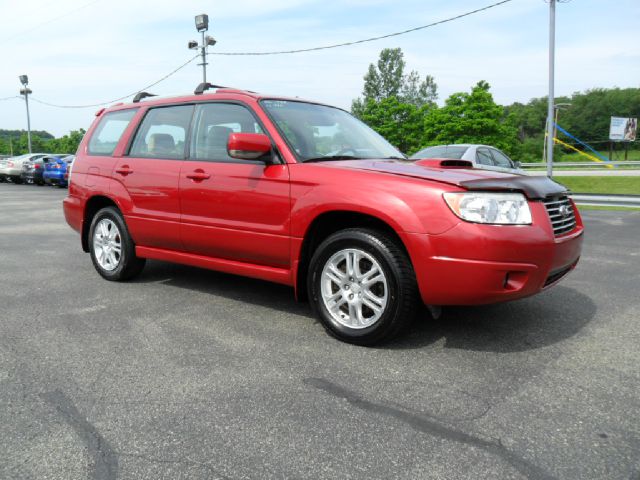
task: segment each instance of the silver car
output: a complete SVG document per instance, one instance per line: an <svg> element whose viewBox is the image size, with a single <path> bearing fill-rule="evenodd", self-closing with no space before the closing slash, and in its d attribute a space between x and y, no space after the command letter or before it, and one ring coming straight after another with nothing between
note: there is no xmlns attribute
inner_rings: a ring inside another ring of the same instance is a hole
<svg viewBox="0 0 640 480"><path fill-rule="evenodd" d="M474 168L513 173L524 175L526 174L520 167L520 162L515 162L502 152L496 148L491 146L478 144L454 144L428 147L413 154L410 159L440 158L466 160L472 162Z"/></svg>
<svg viewBox="0 0 640 480"><path fill-rule="evenodd" d="M23 163L27 161L34 160L46 156L47 154L40 153L32 154L25 154L20 156L7 158L0 160L0 179L3 180L11 179L15 183L22 183L21 175Z"/></svg>

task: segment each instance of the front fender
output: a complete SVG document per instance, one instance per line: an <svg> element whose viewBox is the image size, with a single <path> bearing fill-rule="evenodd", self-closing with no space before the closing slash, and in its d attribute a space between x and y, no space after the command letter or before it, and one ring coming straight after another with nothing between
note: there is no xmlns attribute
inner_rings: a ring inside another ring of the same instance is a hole
<svg viewBox="0 0 640 480"><path fill-rule="evenodd" d="M335 211L349 211L361 213L375 217L387 224L397 232L418 232L422 233L423 229L420 219L410 207L400 198L389 192L379 191L375 193L375 201L366 201L371 195L371 190L364 187L350 188L347 192L334 186L328 185L319 185L307 191L297 199L292 199L291 224L291 233L293 237L303 237L313 220L324 213Z"/></svg>

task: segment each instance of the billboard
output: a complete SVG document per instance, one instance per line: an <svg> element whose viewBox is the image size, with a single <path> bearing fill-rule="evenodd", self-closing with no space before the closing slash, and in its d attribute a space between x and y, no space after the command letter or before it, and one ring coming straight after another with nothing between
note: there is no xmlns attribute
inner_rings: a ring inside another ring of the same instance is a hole
<svg viewBox="0 0 640 480"><path fill-rule="evenodd" d="M611 117L610 130L610 134L609 136L610 140L619 141L636 141L637 125L637 118Z"/></svg>

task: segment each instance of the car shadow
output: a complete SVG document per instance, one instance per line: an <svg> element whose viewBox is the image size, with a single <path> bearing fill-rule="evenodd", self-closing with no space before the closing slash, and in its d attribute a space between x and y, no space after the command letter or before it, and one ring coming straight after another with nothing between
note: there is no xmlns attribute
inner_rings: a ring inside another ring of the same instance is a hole
<svg viewBox="0 0 640 480"><path fill-rule="evenodd" d="M160 283L180 288L197 291L204 294L213 295L275 309L288 313L315 319L311 313L308 304L295 301L293 288L287 286L261 280L178 264L168 263L152 260L148 260L142 274L130 282L135 283Z"/></svg>
<svg viewBox="0 0 640 480"><path fill-rule="evenodd" d="M420 349L444 339L444 348L503 353L531 350L551 345L575 336L594 318L597 308L591 298L572 288L561 285L539 295L518 301L486 306L460 307L444 307L440 319L434 320L425 309L421 309L408 331L396 340L378 347L389 350ZM290 287L269 282L182 265L149 260L144 271L133 283L159 283L266 307L316 321L307 303L297 302Z"/></svg>
<svg viewBox="0 0 640 480"><path fill-rule="evenodd" d="M503 353L531 350L555 344L578 334L594 317L597 311L597 307L591 298L572 288L564 286L557 286L551 290L526 299L493 305L443 308L441 317L437 320L433 320L428 313L422 313L406 335L387 345L386 348L395 349L422 348L444 338L444 348Z"/></svg>

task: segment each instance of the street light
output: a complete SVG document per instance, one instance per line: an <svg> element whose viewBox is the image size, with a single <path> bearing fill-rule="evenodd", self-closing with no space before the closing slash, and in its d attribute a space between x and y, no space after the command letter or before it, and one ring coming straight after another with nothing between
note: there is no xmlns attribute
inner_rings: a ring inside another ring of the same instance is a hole
<svg viewBox="0 0 640 480"><path fill-rule="evenodd" d="M547 139L548 141L549 130L553 132L551 138L550 147L548 147L549 143L546 140L543 149L543 158L548 159L549 155L548 152L548 148L550 148L551 156L553 159L554 150L553 150L555 143L555 138L557 138L557 131L558 119L559 111L564 108L568 108L573 105L570 103L555 103L553 107L554 111L554 120L553 124L551 128L547 128ZM552 176L552 164L550 165L547 160L548 176Z"/></svg>
<svg viewBox="0 0 640 480"><path fill-rule="evenodd" d="M31 133L30 126L30 117L28 99L28 95L33 92L28 88L28 75L20 75L19 79L23 87L20 91L20 95L24 95L25 99L27 117L28 149L29 153L32 153Z"/></svg>
<svg viewBox="0 0 640 480"><path fill-rule="evenodd" d="M208 30L208 15L206 14L200 14L195 17L195 23L197 31L199 32Z"/></svg>
<svg viewBox="0 0 640 480"><path fill-rule="evenodd" d="M208 14L201 14L196 16L195 17L195 22L196 30L202 33L202 38L200 46L196 41L188 41L188 48L193 50L200 49L202 58L202 63L198 65L203 67L203 83L206 83L206 67L208 64L206 60L207 51L207 47L215 45L217 40L210 36L205 36L205 32L208 30L209 22Z"/></svg>

